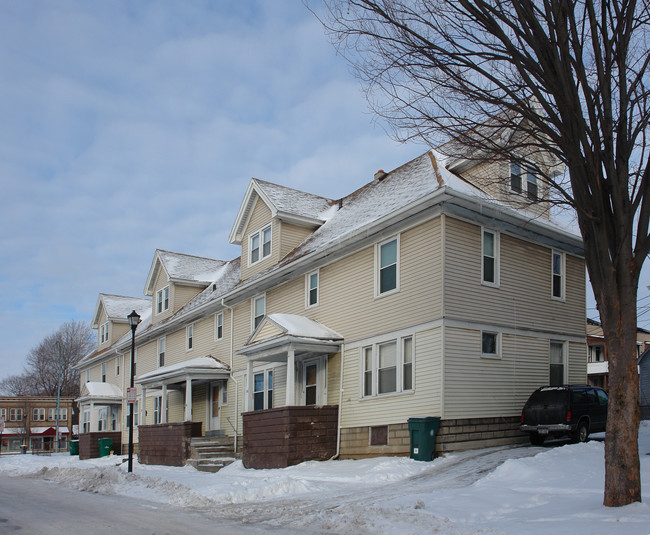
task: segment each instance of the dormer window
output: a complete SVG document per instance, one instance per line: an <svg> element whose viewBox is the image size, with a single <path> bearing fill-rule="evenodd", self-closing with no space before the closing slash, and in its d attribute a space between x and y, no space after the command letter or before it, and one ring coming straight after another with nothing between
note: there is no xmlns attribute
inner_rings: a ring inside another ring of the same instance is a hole
<svg viewBox="0 0 650 535"><path fill-rule="evenodd" d="M253 234L249 238L250 243L249 266L271 255L271 245L272 227L270 225Z"/></svg>
<svg viewBox="0 0 650 535"><path fill-rule="evenodd" d="M531 166L526 166L522 167L518 162L510 162L510 191L519 194L526 194L527 198L532 201L538 200L538 184L537 177L534 170Z"/></svg>
<svg viewBox="0 0 650 535"><path fill-rule="evenodd" d="M108 328L109 326L108 321L100 326L100 344L102 344L108 341L109 336L109 332Z"/></svg>
<svg viewBox="0 0 650 535"><path fill-rule="evenodd" d="M156 306L156 310L158 314L162 313L164 311L168 310L169 306L169 286L166 286L157 292Z"/></svg>

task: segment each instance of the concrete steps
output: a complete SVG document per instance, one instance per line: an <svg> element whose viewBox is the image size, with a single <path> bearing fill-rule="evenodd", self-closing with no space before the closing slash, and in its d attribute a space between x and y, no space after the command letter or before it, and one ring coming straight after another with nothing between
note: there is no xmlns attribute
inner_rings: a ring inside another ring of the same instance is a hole
<svg viewBox="0 0 650 535"><path fill-rule="evenodd" d="M223 435L212 435L214 436L197 437L191 438L191 457L186 462L187 465L194 466L197 470L207 472L217 472L222 468L230 464L236 460L236 456L234 450L234 438Z"/></svg>

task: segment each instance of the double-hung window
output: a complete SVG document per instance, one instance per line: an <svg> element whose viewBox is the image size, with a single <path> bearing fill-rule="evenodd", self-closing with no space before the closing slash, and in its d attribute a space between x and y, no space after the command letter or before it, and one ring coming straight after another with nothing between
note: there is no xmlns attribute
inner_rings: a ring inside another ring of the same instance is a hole
<svg viewBox="0 0 650 535"><path fill-rule="evenodd" d="M7 421L7 409L5 408L0 408L0 419Z"/></svg>
<svg viewBox="0 0 650 535"><path fill-rule="evenodd" d="M383 296L398 291L400 275L399 268L399 237L397 237L376 245L376 296Z"/></svg>
<svg viewBox="0 0 650 535"><path fill-rule="evenodd" d="M108 407L107 406L99 408L98 413L98 431L103 431L107 430L108 416Z"/></svg>
<svg viewBox="0 0 650 535"><path fill-rule="evenodd" d="M482 284L495 287L499 286L499 233L486 229L482 229Z"/></svg>
<svg viewBox="0 0 650 535"><path fill-rule="evenodd" d="M108 322L106 322L100 326L100 343L102 344L108 341L109 327L109 326Z"/></svg>
<svg viewBox="0 0 650 535"><path fill-rule="evenodd" d="M162 400L163 400L162 395L157 395L153 397L154 404L153 415L153 423L158 424L162 423L163 413L163 409L164 411Z"/></svg>
<svg viewBox="0 0 650 535"><path fill-rule="evenodd" d="M46 412L45 408L34 408L33 411L33 421L45 421L46 416Z"/></svg>
<svg viewBox="0 0 650 535"><path fill-rule="evenodd" d="M115 360L115 374L117 378L120 374L120 357L116 357Z"/></svg>
<svg viewBox="0 0 650 535"><path fill-rule="evenodd" d="M169 285L157 291L156 304L156 310L158 314L159 314L169 309Z"/></svg>
<svg viewBox="0 0 650 535"><path fill-rule="evenodd" d="M12 421L22 421L23 419L23 409L21 408L10 408L10 416L9 420Z"/></svg>
<svg viewBox="0 0 650 535"><path fill-rule="evenodd" d="M53 421L57 420L56 419L56 409L51 407L48 411L48 420ZM60 408L59 413L59 420L67 420L67 408Z"/></svg>
<svg viewBox="0 0 650 535"><path fill-rule="evenodd" d="M101 380L102 382L106 382L106 375L107 377L106 370L106 364L104 361L101 366Z"/></svg>
<svg viewBox="0 0 650 535"><path fill-rule="evenodd" d="M317 271L306 276L306 308L317 306L319 301L319 272Z"/></svg>
<svg viewBox="0 0 650 535"><path fill-rule="evenodd" d="M273 370L269 370L265 372L257 373L254 375L253 410L273 409Z"/></svg>
<svg viewBox="0 0 650 535"><path fill-rule="evenodd" d="M221 340L223 337L223 313L218 313L215 317L215 340Z"/></svg>
<svg viewBox="0 0 650 535"><path fill-rule="evenodd" d="M252 330L254 331L259 325L263 319L265 314L265 295L261 295L252 299Z"/></svg>
<svg viewBox="0 0 650 535"><path fill-rule="evenodd" d="M194 338L193 334L194 324L190 324L186 329L186 347L187 351L189 351L193 349L193 338Z"/></svg>
<svg viewBox="0 0 650 535"><path fill-rule="evenodd" d="M413 338L410 336L362 347L362 396L367 397L413 390L413 363L414 359L413 352Z"/></svg>
<svg viewBox="0 0 650 535"><path fill-rule="evenodd" d="M517 162L510 162L510 191L514 193L521 194L525 193L527 198L532 201L538 200L538 183L536 174L532 166L527 165L523 167Z"/></svg>
<svg viewBox="0 0 650 535"><path fill-rule="evenodd" d="M165 359L166 341L166 337L161 337L158 341L158 367L163 367L165 364Z"/></svg>
<svg viewBox="0 0 650 535"><path fill-rule="evenodd" d="M91 418L90 409L86 409L83 411L82 424L82 428L84 433L86 433L90 432Z"/></svg>
<svg viewBox="0 0 650 535"><path fill-rule="evenodd" d="M554 299L563 300L565 297L565 256L563 252L552 251L552 296Z"/></svg>
<svg viewBox="0 0 650 535"><path fill-rule="evenodd" d="M270 225L249 236L249 246L250 250L249 255L249 265L252 265L263 259L268 257L271 253L272 229L271 225Z"/></svg>
<svg viewBox="0 0 650 535"><path fill-rule="evenodd" d="M550 386L560 386L566 383L566 359L565 344L562 342L550 341L550 359L549 382Z"/></svg>

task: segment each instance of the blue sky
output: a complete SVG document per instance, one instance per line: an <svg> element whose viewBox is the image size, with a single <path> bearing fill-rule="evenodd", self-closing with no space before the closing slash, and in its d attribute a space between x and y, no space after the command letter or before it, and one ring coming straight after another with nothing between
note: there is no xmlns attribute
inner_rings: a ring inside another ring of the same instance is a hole
<svg viewBox="0 0 650 535"><path fill-rule="evenodd" d="M236 258L238 249L228 244L228 235L251 176L334 198L342 197L370 180L377 169L392 169L427 150L422 145L401 145L391 140L369 111L359 84L342 58L337 56L319 23L300 1L219 0L182 2L115 0L111 2L8 0L0 4L0 170L3 194L0 199L0 341L0 378L21 372L27 352L67 320L90 319L100 292L140 296L156 248L222 259Z"/></svg>

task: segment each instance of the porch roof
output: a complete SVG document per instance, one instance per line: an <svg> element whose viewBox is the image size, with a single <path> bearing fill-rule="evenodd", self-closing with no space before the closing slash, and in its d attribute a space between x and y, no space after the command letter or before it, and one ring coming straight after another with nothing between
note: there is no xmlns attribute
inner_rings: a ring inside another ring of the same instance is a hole
<svg viewBox="0 0 650 535"><path fill-rule="evenodd" d="M286 314L271 314L266 316L244 346L236 351L237 354L246 356L251 360L280 361L286 360L288 352L293 351L296 355L305 354L329 354L338 352L344 339L342 335L320 323L300 315Z"/></svg>
<svg viewBox="0 0 650 535"><path fill-rule="evenodd" d="M114 384L101 382L87 382L82 386L81 395L75 400L79 403L89 402L110 404L121 403L123 398L122 390Z"/></svg>
<svg viewBox="0 0 650 535"><path fill-rule="evenodd" d="M230 368L227 364L212 356L208 355L172 365L162 367L154 371L142 375L137 378L135 382L146 387L182 382L188 379L195 380L210 380L227 379L230 375Z"/></svg>

